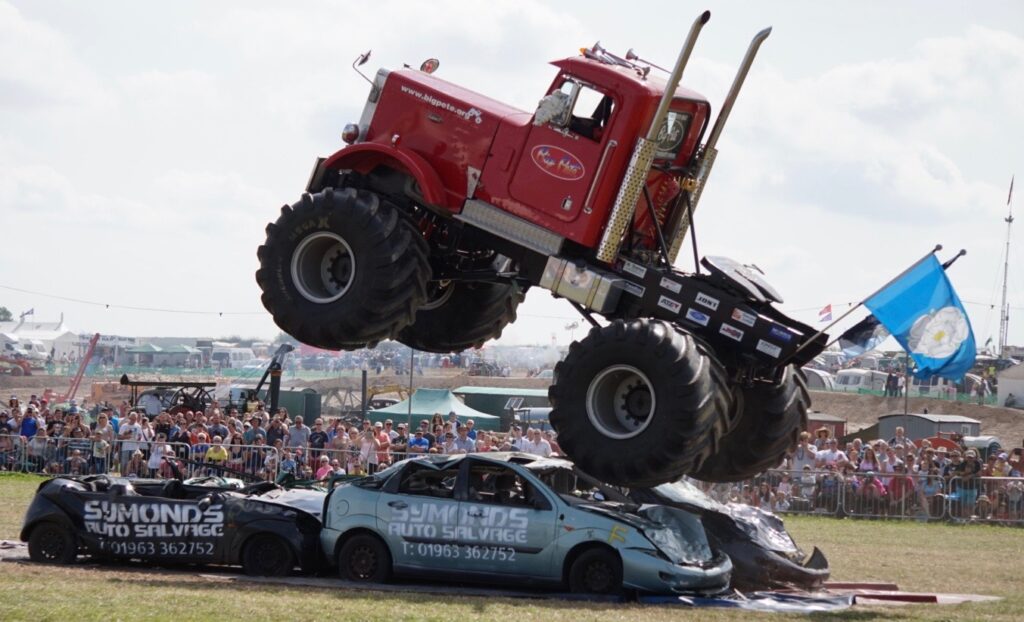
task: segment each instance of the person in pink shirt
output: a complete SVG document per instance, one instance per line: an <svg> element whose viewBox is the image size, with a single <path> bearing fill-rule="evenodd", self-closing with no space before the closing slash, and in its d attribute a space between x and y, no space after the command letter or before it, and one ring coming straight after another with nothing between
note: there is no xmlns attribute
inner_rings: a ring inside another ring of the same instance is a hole
<svg viewBox="0 0 1024 622"><path fill-rule="evenodd" d="M330 464L330 458L326 455L321 455L319 462L319 467L315 473L315 479L319 481L328 479L333 473L333 469Z"/></svg>

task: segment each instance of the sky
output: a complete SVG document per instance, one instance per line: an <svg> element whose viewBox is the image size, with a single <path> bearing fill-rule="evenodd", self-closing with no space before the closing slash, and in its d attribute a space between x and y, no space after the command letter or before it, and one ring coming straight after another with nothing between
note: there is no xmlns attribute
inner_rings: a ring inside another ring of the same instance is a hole
<svg viewBox="0 0 1024 622"><path fill-rule="evenodd" d="M0 302L16 315L32 308L37 322L64 318L74 330L134 336L275 336L279 331L259 302L256 250L281 205L298 200L316 158L341 149L340 130L359 117L369 87L349 66L358 54L373 49L367 72L440 58L438 76L530 111L556 74L550 62L597 42L621 55L629 48L663 66L672 65L691 22L704 7L712 11L684 76L683 84L707 96L716 112L753 34L772 25L719 144L719 156L695 218L700 252L755 263L786 299L780 309L818 327L818 310L831 303L836 317L940 243L943 260L962 248L968 252L948 273L968 310L979 345L998 334L1010 176L1019 175L1015 212L1024 213L1024 2L651 2L628 6L618 2L416 2L110 1L0 2ZM502 344L566 343L584 331L566 328L580 319L568 304L535 287L502 337ZM1012 230L1009 285L1010 344L1024 344L1024 220ZM679 267L692 270L689 251L680 254ZM864 316L858 311L836 328L844 328Z"/></svg>

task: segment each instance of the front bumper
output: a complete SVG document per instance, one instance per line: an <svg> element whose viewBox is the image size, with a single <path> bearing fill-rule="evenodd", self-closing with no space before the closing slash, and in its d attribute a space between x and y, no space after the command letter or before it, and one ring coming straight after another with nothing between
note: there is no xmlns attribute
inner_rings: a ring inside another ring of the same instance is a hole
<svg viewBox="0 0 1024 622"><path fill-rule="evenodd" d="M691 593L712 594L721 592L729 588L732 566L731 560L725 555L718 555L709 566L703 567L675 564L661 557L653 555L647 550L630 548L631 549L619 549L623 565L623 586L645 592L662 594Z"/></svg>

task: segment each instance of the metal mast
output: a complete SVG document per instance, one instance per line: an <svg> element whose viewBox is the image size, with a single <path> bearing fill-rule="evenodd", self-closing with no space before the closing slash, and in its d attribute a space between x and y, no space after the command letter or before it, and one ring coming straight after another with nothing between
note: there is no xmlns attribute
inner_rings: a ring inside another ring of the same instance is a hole
<svg viewBox="0 0 1024 622"><path fill-rule="evenodd" d="M1009 311L1007 300L1007 291L1008 269L1010 246L1010 237L1012 224L1014 219L1012 215L1012 196L1014 181L1012 176L1007 204L1009 209L1008 215L1004 220L1007 224L1007 231L1002 292L999 345L998 354L1000 358L1005 358L1005 350L1007 345L1008 333Z"/></svg>

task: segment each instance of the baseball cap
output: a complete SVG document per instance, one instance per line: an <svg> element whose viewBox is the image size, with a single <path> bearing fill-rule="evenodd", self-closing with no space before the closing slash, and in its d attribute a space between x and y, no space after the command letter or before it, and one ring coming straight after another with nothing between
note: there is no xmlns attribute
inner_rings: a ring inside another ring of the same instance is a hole
<svg viewBox="0 0 1024 622"><path fill-rule="evenodd" d="M380 428L384 427L382 423L378 421L379 422L374 423L374 427Z"/></svg>
<svg viewBox="0 0 1024 622"><path fill-rule="evenodd" d="M1004 452L998 455L998 459L1007 460L1008 458L1008 454Z"/></svg>

